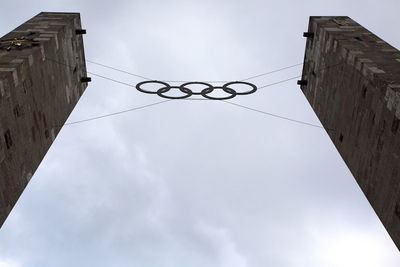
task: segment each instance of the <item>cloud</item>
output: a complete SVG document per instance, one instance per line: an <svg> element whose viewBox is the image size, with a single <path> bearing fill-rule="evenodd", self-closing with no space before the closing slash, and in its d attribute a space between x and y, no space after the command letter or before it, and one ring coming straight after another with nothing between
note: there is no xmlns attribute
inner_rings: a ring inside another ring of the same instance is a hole
<svg viewBox="0 0 400 267"><path fill-rule="evenodd" d="M219 102L197 101L172 101L152 107L99 120L64 127L5 224L0 231L0 264L23 266L192 266L238 267L279 266L295 267L363 265L368 266L398 266L400 260L396 249L325 132L321 130L270 117ZM42 9L79 10L88 35L84 35L86 58L156 79L239 79L302 62L304 50L304 40L301 36L306 29L309 14L348 14L387 37L398 48L400 39L392 30L398 24L395 13L398 2L386 4L367 2L374 7L368 12L360 1L339 1L329 4L316 1L299 2L231 1L149 1L145 2L133 1L63 1L55 3L41 1L19 7L17 2L7 2L2 10L0 30L5 33ZM129 87L93 77L91 83L68 120L73 121L159 101L157 96L144 95ZM314 123L320 123L294 81L260 89L256 94L233 99L238 103L269 112ZM300 67L252 80L260 86L300 74ZM139 79L87 63L91 71L136 85Z"/></svg>
<svg viewBox="0 0 400 267"><path fill-rule="evenodd" d="M17 267L21 266L21 265L14 261L12 261L4 260L6 261L0 260L0 267Z"/></svg>
<svg viewBox="0 0 400 267"><path fill-rule="evenodd" d="M210 244L212 247L211 249L216 252L216 256L218 264L216 266L246 267L247 265L245 257L238 251L235 243L232 239L232 237L228 230L228 229L221 228L210 225L203 221L200 221L195 227L208 239Z"/></svg>

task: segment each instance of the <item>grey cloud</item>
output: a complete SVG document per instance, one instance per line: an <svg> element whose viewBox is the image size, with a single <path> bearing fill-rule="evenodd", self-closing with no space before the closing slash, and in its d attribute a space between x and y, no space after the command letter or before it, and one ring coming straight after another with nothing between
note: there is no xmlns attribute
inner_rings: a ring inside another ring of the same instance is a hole
<svg viewBox="0 0 400 267"><path fill-rule="evenodd" d="M11 266L14 261L17 266L247 266L340 266L354 266L362 248L370 252L363 255L364 266L398 266L400 260L397 250L352 177L324 130L277 119L219 102L197 101L172 101L142 110L81 124L65 126L0 232L0 265ZM17 13L2 11L0 31L5 33L41 10L72 10L81 12L83 25L89 32L84 38L87 58L157 79L240 79L302 61L304 50L302 32L306 30L309 15L347 14L373 30L396 47L400 47L400 40L393 30L398 23L395 11L400 5L395 1L387 1L387 5L368 1L301 2L239 1L132 1L76 1L52 3L42 2L29 3ZM92 82L68 121L73 121L159 101L158 97L139 94L135 89L93 77ZM254 95L238 98L231 101L270 112L318 124L318 120L294 81L261 89ZM253 80L258 86L298 75L301 67ZM140 80L87 63L88 70L134 84ZM339 249L344 240L353 245L345 251ZM5 3L5 8L17 10L17 3Z"/></svg>

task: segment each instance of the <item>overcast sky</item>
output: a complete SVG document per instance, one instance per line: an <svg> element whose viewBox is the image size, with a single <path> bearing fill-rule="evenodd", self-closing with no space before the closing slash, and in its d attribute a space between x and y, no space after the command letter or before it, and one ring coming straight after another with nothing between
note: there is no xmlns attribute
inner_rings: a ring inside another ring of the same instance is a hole
<svg viewBox="0 0 400 267"><path fill-rule="evenodd" d="M0 267L38 266L239 267L400 267L400 254L371 207L324 130L271 117L217 101L172 101L133 112L80 124L64 126L26 189L0 231ZM303 62L305 43L302 33L307 30L309 15L348 15L395 47L400 48L399 0L275 1L77 1L3 1L0 10L0 35L5 34L41 11L80 12L83 26L88 31L84 38L86 58L156 79L169 80L236 80ZM69 118L70 122L160 101L158 96L141 94L133 88L92 76L92 82ZM265 88L252 95L236 97L232 102L315 124L320 124L296 83L292 81ZM140 79L87 63L87 70L135 85ZM260 86L301 74L301 66L251 81Z"/></svg>

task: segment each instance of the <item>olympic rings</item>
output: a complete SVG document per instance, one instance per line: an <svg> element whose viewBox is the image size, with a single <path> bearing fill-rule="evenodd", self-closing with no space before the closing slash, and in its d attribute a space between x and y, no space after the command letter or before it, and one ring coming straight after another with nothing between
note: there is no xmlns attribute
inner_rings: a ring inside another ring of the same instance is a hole
<svg viewBox="0 0 400 267"><path fill-rule="evenodd" d="M207 99L214 100L225 100L233 98L238 95L246 95L251 94L257 91L257 86L253 84L248 82L238 81L229 82L221 86L214 86L208 83L204 82L188 82L184 83L179 86L170 86L167 82L152 80L147 80L149 81L144 81L137 84L136 87L137 90L143 93L150 94L156 94L161 97L169 99L183 99L188 98L193 95L200 95ZM242 92L238 92L229 86L237 84L241 84L250 87L249 91ZM157 84L162 86L155 91L144 90L141 86L145 84ZM216 97L208 95L215 90L221 90L228 94L228 96ZM165 94L172 89L177 89L185 95L175 96L169 96ZM201 85L206 87L200 91L195 92L188 88L189 85Z"/></svg>
<svg viewBox="0 0 400 267"><path fill-rule="evenodd" d="M152 92L153 91L148 91L141 88L141 85L151 83L157 83L165 86L165 88L170 88L170 85L167 83L160 81L144 81L142 82L141 82L136 85L136 89L141 92L149 94L157 94L158 91ZM170 89L166 90L169 91L169 90ZM161 89L163 89L162 87Z"/></svg>
<svg viewBox="0 0 400 267"><path fill-rule="evenodd" d="M236 93L238 95L244 95L251 94L255 92L256 92L257 88L254 84L247 82L243 82L233 81L235 82L230 82L225 84L222 86L224 91L228 92L227 89L229 89L233 90L234 89L232 89L228 87L229 85L238 84L242 84L250 86L250 87L254 89L251 90L246 92L237 92L234 90Z"/></svg>
<svg viewBox="0 0 400 267"><path fill-rule="evenodd" d="M165 87L158 89L156 93L161 97L169 99L182 99L190 97L193 93L190 89L185 88L181 89L180 87L181 86L167 86L169 87ZM180 91L186 94L187 95L179 96L169 96L162 94L169 91L171 89L180 89Z"/></svg>
<svg viewBox="0 0 400 267"><path fill-rule="evenodd" d="M193 84L197 85L195 84L205 85L207 88L204 89L200 92L194 92L191 94L196 95L201 95L201 92L203 92L203 91L208 89L212 89L214 87L210 84L205 82L188 82L181 85L182 90L184 88L188 88L185 86L189 85L193 85Z"/></svg>
<svg viewBox="0 0 400 267"><path fill-rule="evenodd" d="M237 94L235 90L230 88L225 88L222 86L214 86L210 89L206 89L202 90L201 95L206 98L213 100L225 100L230 99L236 96ZM214 97L206 95L208 94L215 90L216 89L221 89L225 92L229 94L231 94L225 97Z"/></svg>

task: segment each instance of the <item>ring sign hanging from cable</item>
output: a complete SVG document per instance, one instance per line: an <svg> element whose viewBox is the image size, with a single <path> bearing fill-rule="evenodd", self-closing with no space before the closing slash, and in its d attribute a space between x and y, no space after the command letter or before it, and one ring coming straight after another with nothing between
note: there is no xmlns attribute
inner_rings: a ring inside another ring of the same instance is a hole
<svg viewBox="0 0 400 267"><path fill-rule="evenodd" d="M152 94L156 94L161 97L169 99L185 99L190 97L193 95L200 95L207 99L214 100L225 100L230 99L238 95L247 95L256 92L257 86L253 84L248 82L238 81L228 82L221 86L214 86L208 83L204 82L188 82L184 83L179 86L172 86L166 82L154 80L150 80L141 82L136 85L137 90L143 93ZM249 88L249 90L242 92L238 92L230 86L234 85L243 85ZM220 97L216 96L209 95L216 90L220 90L229 95ZM178 90L183 94L178 96L170 96L165 94L171 90ZM151 91L142 88L146 84L157 85L158 89ZM191 86L200 86L205 88L198 91L194 91L188 87Z"/></svg>

